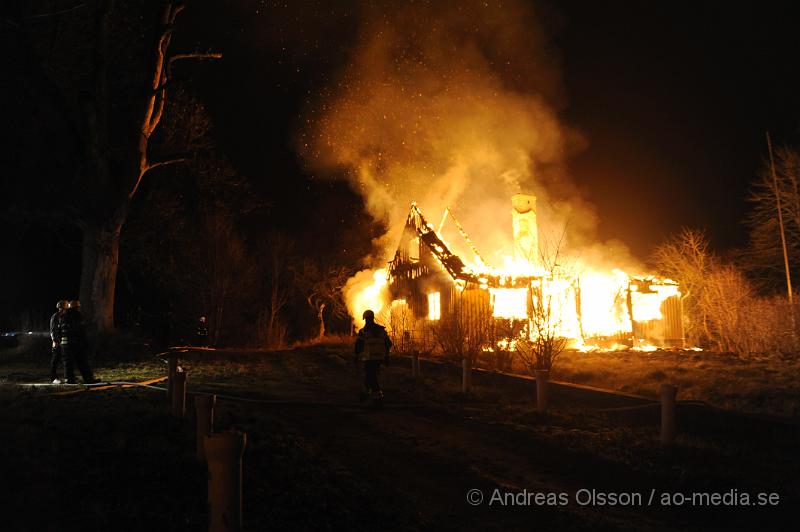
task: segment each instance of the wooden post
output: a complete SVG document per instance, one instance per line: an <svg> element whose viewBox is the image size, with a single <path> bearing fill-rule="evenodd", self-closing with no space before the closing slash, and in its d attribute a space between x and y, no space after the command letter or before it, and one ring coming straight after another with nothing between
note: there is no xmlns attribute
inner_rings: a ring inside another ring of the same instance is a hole
<svg viewBox="0 0 800 532"><path fill-rule="evenodd" d="M174 385L172 393L172 414L173 416L181 419L185 417L186 393L187 373L182 368L178 368L174 376Z"/></svg>
<svg viewBox="0 0 800 532"><path fill-rule="evenodd" d="M213 433L213 411L216 400L216 395L199 395L195 397L196 417L196 449L197 459L201 462L205 460L205 450L204 441L205 437Z"/></svg>
<svg viewBox="0 0 800 532"><path fill-rule="evenodd" d="M768 131L766 135L770 160L771 176L772 174L776 203L776 208L778 216L779 225L784 261L788 298L790 305L793 303L793 294L789 264L789 260L786 241L782 210L780 192L778 185L777 176L775 168L771 138Z"/></svg>
<svg viewBox="0 0 800 532"><path fill-rule="evenodd" d="M167 359L168 367L168 383L167 398L170 405L172 402L174 383L175 373L177 372L178 364L178 357L170 357Z"/></svg>
<svg viewBox="0 0 800 532"><path fill-rule="evenodd" d="M412 367L412 376L416 379L420 378L420 373L419 352L417 351L412 351L411 355Z"/></svg>
<svg viewBox="0 0 800 532"><path fill-rule="evenodd" d="M206 436L204 440L208 471L209 532L237 532L241 530L242 524L242 458L246 442L246 434L238 431L230 431L223 433Z"/></svg>
<svg viewBox="0 0 800 532"><path fill-rule="evenodd" d="M471 376L472 378L471 372L472 368L470 358L465 356L462 360L462 393L465 395L469 393L471 389Z"/></svg>
<svg viewBox="0 0 800 532"><path fill-rule="evenodd" d="M661 443L663 447L670 448L674 445L676 434L676 423L675 416L676 398L678 387L670 384L662 384L660 389L661 401Z"/></svg>
<svg viewBox="0 0 800 532"><path fill-rule="evenodd" d="M769 132L766 132L766 136L768 147L770 162L770 166L775 196L783 254L786 279L788 302L789 302L792 327L792 336L796 344L797 331L795 312L793 301L793 291L792 287L788 253L783 216L781 198L781 193L779 189L773 154L771 139Z"/></svg>
<svg viewBox="0 0 800 532"><path fill-rule="evenodd" d="M540 370L534 370L536 383L537 412L546 412L549 400L548 395L549 370Z"/></svg>

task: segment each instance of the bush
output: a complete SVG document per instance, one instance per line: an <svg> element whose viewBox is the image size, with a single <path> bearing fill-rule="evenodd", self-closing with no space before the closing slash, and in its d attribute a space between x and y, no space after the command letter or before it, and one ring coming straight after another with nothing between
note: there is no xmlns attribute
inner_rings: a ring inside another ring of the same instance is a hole
<svg viewBox="0 0 800 532"><path fill-rule="evenodd" d="M692 345L746 355L760 354L769 356L797 352L792 317L796 312L782 296L763 297L758 294L753 285L740 269L733 265L722 262L720 258L708 251L708 243L703 232L685 229L680 234L657 248L653 259L660 273L679 282L682 294L687 342Z"/></svg>

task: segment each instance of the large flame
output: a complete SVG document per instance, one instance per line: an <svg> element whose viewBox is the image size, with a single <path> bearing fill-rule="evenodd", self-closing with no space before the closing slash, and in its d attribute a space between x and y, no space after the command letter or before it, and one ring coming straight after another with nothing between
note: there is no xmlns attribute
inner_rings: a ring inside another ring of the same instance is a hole
<svg viewBox="0 0 800 532"><path fill-rule="evenodd" d="M516 288L500 289L492 288L490 291L494 317L510 319L527 319L527 309L528 291L524 288Z"/></svg>
<svg viewBox="0 0 800 532"><path fill-rule="evenodd" d="M384 269L371 270L367 269L359 272L348 280L343 290L348 311L356 325L363 326L364 322L362 316L365 310L372 310L377 317L390 305L388 286L388 271Z"/></svg>
<svg viewBox="0 0 800 532"><path fill-rule="evenodd" d="M535 278L528 287L480 287L489 290L493 318L522 321L531 320L533 297L546 299L549 326L554 328L557 335L570 339L573 348L584 350L631 348L642 351L656 350L655 346L634 339L634 345L625 346L615 341L607 341L602 348L591 341L599 339L629 338L634 322L645 322L662 319L662 306L667 299L681 295L677 284L671 281L652 278L647 282L632 277L620 269L605 271L586 267L579 275L546 275L539 270L540 277ZM348 307L355 321L361 323L361 313L369 308L379 315L390 307L387 269L362 271L349 281L345 290ZM507 280L529 274L530 268L510 259L506 262L510 269L472 270L484 282L480 275L504 275ZM439 293L428 293L429 314L423 318L434 321L441 316ZM513 341L501 340L507 349L513 347Z"/></svg>

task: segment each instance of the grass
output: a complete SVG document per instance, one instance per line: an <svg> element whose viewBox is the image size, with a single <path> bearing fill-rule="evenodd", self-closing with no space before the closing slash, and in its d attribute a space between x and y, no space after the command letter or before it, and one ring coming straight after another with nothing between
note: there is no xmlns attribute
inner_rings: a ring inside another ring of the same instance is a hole
<svg viewBox="0 0 800 532"><path fill-rule="evenodd" d="M728 353L670 351L640 352L607 352L586 353L567 351L558 358L553 373L554 379L616 390L654 398L658 397L660 385L666 383L678 385L680 400L701 400L718 407L754 413L761 413L791 417L800 417L800 366L798 362L773 358L751 359Z"/></svg>
<svg viewBox="0 0 800 532"><path fill-rule="evenodd" d="M771 358L746 358L727 353L680 351L628 352L590 352L565 351L556 359L552 379L625 392L657 399L661 383L678 384L680 400L700 400L721 408L746 412L792 417L800 417L800 361ZM97 377L107 381L143 380L165 375L164 363L153 357L154 352L136 344L133 338L121 335L115 345L107 338L92 361ZM46 381L49 361L49 349L45 341L25 338L26 344L12 349L0 350L0 362L4 370L0 375L0 381ZM253 367L266 351L240 351L236 356L225 356L223 365L218 350L192 355L192 361L203 361L197 368L200 372L190 378L212 381L222 388L234 386L226 383L229 376L252 374ZM335 354L343 364L349 362L351 337L341 336L296 345L291 349L298 352L311 350L327 355ZM514 372L525 372L515 359ZM263 382L260 377L253 377L253 387ZM305 378L315 377L306 373Z"/></svg>
<svg viewBox="0 0 800 532"><path fill-rule="evenodd" d="M14 509L7 530L141 530L202 530L206 519L204 469L194 462L192 421L178 422L167 415L163 393L138 389L90 392L64 397L47 396L42 390L0 386L0 428L7 437L7 449L0 460L0 472L15 492L3 503ZM407 364L397 362L383 371L386 394L393 402L425 405L421 418L437 428L437 434L420 432L412 415L393 437L406 438L444 460L458 460L462 431L483 436L486 455L478 467L512 476L526 467L539 468L544 475L565 475L584 488L587 474L599 475L611 483L646 482L680 489L754 489L775 491L796 498L797 439L757 433L732 445L728 433L680 433L676 453L666 456L658 444L656 427L619 423L585 405L555 403L547 417L533 411L533 383L507 384L476 374L474 394L467 400L460 395L459 369L423 363L424 384L414 383ZM283 410L221 400L215 413L217 431L235 427L249 434L245 459L245 516L247 529L414 529L418 524L414 500L359 473L343 454L332 455L319 435L298 429L294 416L317 417L321 425L355 421L334 410ZM181 365L189 370L191 389L260 398L288 397L301 402L307 392L339 402L351 401L360 380L346 343L322 343L282 352L246 351L197 352L182 356ZM663 380L701 372L703 377L693 376L694 388L679 380L683 395L688 389L708 397L708 384L741 380L755 373L759 383L781 375L781 366L769 361L730 360L707 353L564 353L555 377L650 395ZM142 380L165 375L165 364L146 353L119 363L101 355L93 360L96 373L105 380ZM7 383L46 375L47 351L9 357L0 352L2 377ZM502 462L505 451L528 457L531 464ZM369 426L363 434L381 438L380 425Z"/></svg>

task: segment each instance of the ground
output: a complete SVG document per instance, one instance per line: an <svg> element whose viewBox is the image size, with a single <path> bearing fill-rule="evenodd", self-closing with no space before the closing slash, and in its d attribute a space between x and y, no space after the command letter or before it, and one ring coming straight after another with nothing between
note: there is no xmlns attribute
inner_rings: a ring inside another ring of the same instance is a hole
<svg viewBox="0 0 800 532"><path fill-rule="evenodd" d="M657 406L587 390L554 389L552 410L544 417L533 409L534 382L477 372L474 393L466 399L459 392L459 369L423 360L423 383L413 381L407 359L398 359L382 372L387 405L378 411L358 402L361 375L344 346L318 345L277 352L199 351L184 354L180 364L189 371L190 391L218 393L215 429L235 428L247 432L248 443L243 460L245 529L348 530L489 529L679 530L713 528L784 528L800 497L796 480L799 471L797 425L690 408L679 411L680 432L675 449L668 453L658 445ZM28 387L20 384L43 380L47 359L18 352L0 364L0 428L4 436L0 474L11 491L3 500L4 530L201 530L206 528L206 471L194 458L194 420L175 420L168 415L164 391L145 388L112 389L55 396L56 387ZM151 357L113 363L98 356L94 367L103 380L143 380L165 375L165 363ZM665 506L665 494L723 493L741 503L742 497L777 494L778 506ZM564 506L501 504L491 497L524 492L566 497ZM580 505L593 491L597 497L612 493L640 494L640 505ZM480 489L485 500L475 507L467 503L468 491Z"/></svg>
<svg viewBox="0 0 800 532"><path fill-rule="evenodd" d="M678 385L680 399L704 401L718 407L740 411L798 418L800 414L800 362L794 358L744 356L728 353L659 350L651 352L621 351L611 352L590 352L566 351L558 358L554 371L554 378L568 382L600 387L656 398L661 383L671 383Z"/></svg>

